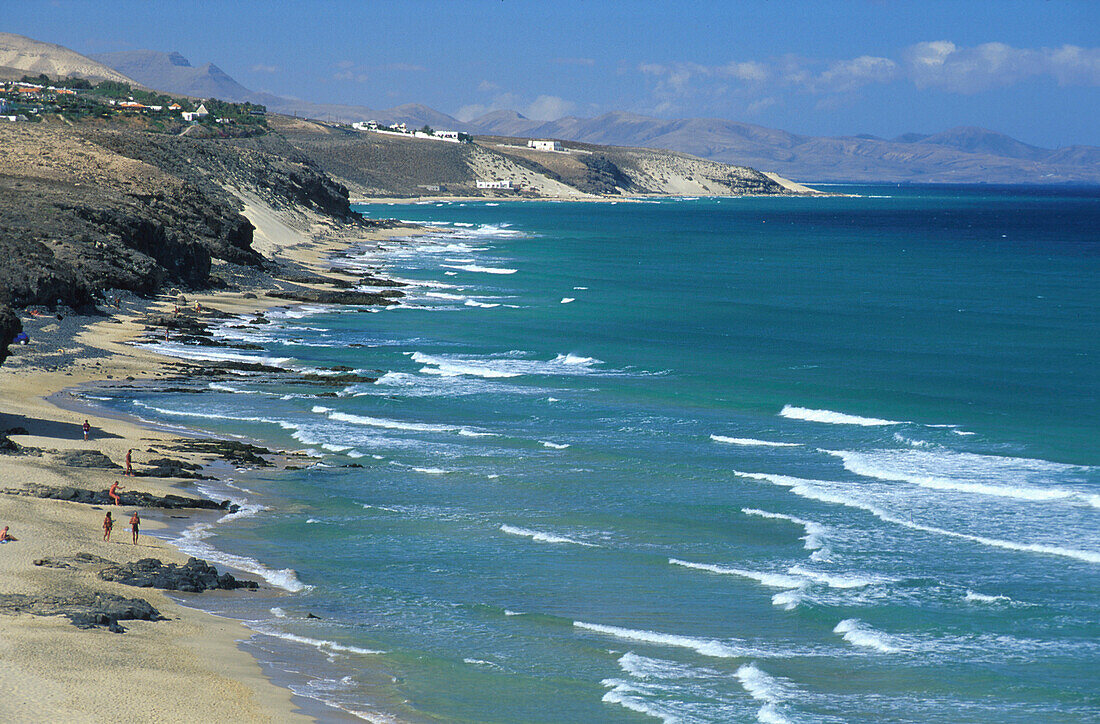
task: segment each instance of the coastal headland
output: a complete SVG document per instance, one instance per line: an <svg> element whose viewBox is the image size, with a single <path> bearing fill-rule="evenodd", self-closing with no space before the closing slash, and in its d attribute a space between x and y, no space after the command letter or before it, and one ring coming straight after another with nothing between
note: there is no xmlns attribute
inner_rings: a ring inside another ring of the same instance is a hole
<svg viewBox="0 0 1100 724"><path fill-rule="evenodd" d="M196 346L225 346L207 328L235 315L262 324L265 309L302 302L361 306L400 304L402 285L373 274L348 275L332 268L330 257L350 247L415 235L418 230L396 222L363 220L349 208L349 191L398 201L434 195L421 181L435 178L453 162L467 181L480 175L521 179L525 190L476 188L453 183L444 198L538 198L593 201L636 195L706 193L722 195L806 193L751 170L639 149L576 148L548 159L499 139L480 139L470 145L431 144L456 158L419 154L416 141L371 137L307 120L270 116L270 132L257 136L210 138L153 133L119 123L71 123L60 119L0 126L0 360L0 522L16 540L0 545L0 625L6 662L0 681L13 694L0 703L0 715L22 721L44 712L70 720L186 721L197 713L212 721L286 721L309 717L303 702L271 682L238 643L253 635L244 625L183 606L164 592L246 587L202 596L248 596L248 585L268 585L247 572L207 569L155 535L200 517L230 514L230 503L203 499L195 480L229 468L308 466L302 453L268 450L237 441L196 440L187 430L155 429L138 420L94 413L80 395L97 385L174 385L238 373L288 374L287 370L172 360L132 344L153 337ZM142 519L140 539L131 543L128 520L135 511ZM115 514L111 541L102 539L105 512ZM117 480L120 506L107 496ZM311 382L322 385L344 378L337 374ZM128 451L135 475L124 475Z"/></svg>

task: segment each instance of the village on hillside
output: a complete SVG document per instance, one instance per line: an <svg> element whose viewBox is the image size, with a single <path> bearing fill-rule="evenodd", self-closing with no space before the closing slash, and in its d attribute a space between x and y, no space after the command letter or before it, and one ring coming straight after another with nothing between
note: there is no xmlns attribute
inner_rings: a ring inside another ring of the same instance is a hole
<svg viewBox="0 0 1100 724"><path fill-rule="evenodd" d="M237 135L266 131L266 108L261 105L246 103L233 103L212 99L199 100L165 95L132 87L128 84L109 80L93 85L88 80L77 78L52 80L44 74L34 77L25 75L21 80L0 82L0 122L39 122L49 117L58 118L66 122L111 121L128 121L154 132L177 133L186 131L189 126L203 126L219 135Z"/></svg>

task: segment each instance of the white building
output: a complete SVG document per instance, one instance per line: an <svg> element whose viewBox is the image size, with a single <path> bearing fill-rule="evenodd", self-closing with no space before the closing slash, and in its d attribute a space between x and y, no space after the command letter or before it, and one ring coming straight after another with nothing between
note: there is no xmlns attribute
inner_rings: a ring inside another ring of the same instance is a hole
<svg viewBox="0 0 1100 724"><path fill-rule="evenodd" d="M511 180L494 180L490 181L484 180L476 180L476 188L481 189L511 190L514 188Z"/></svg>
<svg viewBox="0 0 1100 724"><path fill-rule="evenodd" d="M560 142L555 140L530 140L527 144L529 148L542 151L563 151L563 148Z"/></svg>
<svg viewBox="0 0 1100 724"><path fill-rule="evenodd" d="M209 111L206 109L205 104L201 104L198 108L194 113L196 117L201 118L209 115Z"/></svg>

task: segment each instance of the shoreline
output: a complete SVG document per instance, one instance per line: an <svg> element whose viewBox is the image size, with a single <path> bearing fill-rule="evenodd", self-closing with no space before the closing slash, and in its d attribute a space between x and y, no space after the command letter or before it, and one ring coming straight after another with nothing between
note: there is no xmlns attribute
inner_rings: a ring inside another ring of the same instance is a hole
<svg viewBox="0 0 1100 724"><path fill-rule="evenodd" d="M72 597L99 592L148 601L166 620L122 622L126 633L117 635L102 628L79 630L63 617L5 611L0 617L7 659L20 665L6 667L0 678L7 690L21 694L0 704L0 712L15 721L46 712L81 720L105 711L128 720L186 720L198 714L210 720L263 721L359 720L351 714L299 694L254 655L247 643L257 634L239 621L194 607L207 592L190 604L159 588L139 588L97 579L89 567L50 568L33 562L88 554L117 565L148 557L182 565L189 556L162 538L174 522L182 529L204 512L189 508L180 511L186 517L124 504L118 511L111 543L100 540L104 506L11 494L26 484L104 490L118 478L121 493L137 490L155 495L201 496L196 480L155 477L123 477L120 467L72 467L60 458L81 454L104 455L117 466L132 447L139 476L151 456L164 454L163 446L204 437L218 438L115 414L92 415L73 391L105 383L109 385L164 383L178 375L180 361L131 344L144 332L143 315L172 313L170 294L149 300L128 300L124 311L109 310L103 318L79 318L80 327L72 333L72 319L33 330L31 347L16 348L0 370L0 429L24 450L0 457L0 522L19 540L0 547L0 595L20 594L38 600L60 593ZM330 255L359 243L378 243L418 233L413 227L338 229L308 214L294 219L254 203L244 212L256 226L255 239L265 256L331 279L342 274L326 265ZM264 296L274 285L249 290L188 293L188 302L236 316L300 304L297 300ZM170 457L208 472L213 458L209 453L172 451ZM126 519L136 509L145 517L138 546L131 545ZM79 426L85 417L95 421L90 439L84 441ZM275 469L286 468L286 454L278 451ZM126 696L115 695L116 682L126 682ZM72 395L74 405L61 404L60 395ZM22 314L28 326L40 321ZM259 578L246 570L244 580Z"/></svg>

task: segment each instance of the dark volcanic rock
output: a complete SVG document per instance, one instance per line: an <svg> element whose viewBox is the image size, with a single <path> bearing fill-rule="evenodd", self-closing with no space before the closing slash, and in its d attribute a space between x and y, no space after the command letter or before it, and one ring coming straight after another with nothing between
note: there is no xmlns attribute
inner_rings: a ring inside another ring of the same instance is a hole
<svg viewBox="0 0 1100 724"><path fill-rule="evenodd" d="M138 587L148 587L189 592L202 592L209 589L224 589L229 590L241 588L256 590L259 584L251 581L238 580L228 573L219 575L216 569L204 561L191 557L182 567L172 563L166 564L154 558L147 558L119 566L110 566L97 573L100 579Z"/></svg>
<svg viewBox="0 0 1100 724"><path fill-rule="evenodd" d="M170 494L162 497L143 492L117 491L122 506L132 506L144 508L180 509L186 508L215 510L236 511L239 507L227 500L219 502ZM85 504L109 506L114 505L106 490L93 491L81 488L67 487L56 487L32 484L21 490L6 490L10 494L18 494L50 499L63 500Z"/></svg>
<svg viewBox="0 0 1100 724"><path fill-rule="evenodd" d="M201 470L202 466L195 464L169 458L158 458L148 461L146 469L137 474L142 477L164 477L188 479L213 479L209 476L202 475L194 471Z"/></svg>
<svg viewBox="0 0 1100 724"><path fill-rule="evenodd" d="M275 455L273 451L257 446L237 441L210 440L196 439L179 442L171 447L172 449L188 452L196 452L208 455L213 455L239 466L248 465L259 467L272 467L272 463L259 456L264 455Z"/></svg>
<svg viewBox="0 0 1100 724"><path fill-rule="evenodd" d="M23 330L21 322L9 306L0 303L0 364L8 355L8 348L16 334Z"/></svg>
<svg viewBox="0 0 1100 724"><path fill-rule="evenodd" d="M43 567L65 569L81 568L96 565L108 565L114 563L107 559L93 554L85 553L78 553L72 556L57 558L47 558L34 560L33 565Z"/></svg>
<svg viewBox="0 0 1100 724"><path fill-rule="evenodd" d="M54 454L56 459L67 466L74 467L112 469L121 469L121 466L111 461L109 457L97 450L74 450L70 451L60 451Z"/></svg>
<svg viewBox="0 0 1100 724"><path fill-rule="evenodd" d="M77 628L105 627L114 632L121 633L126 630L117 622L127 620L140 620L157 621L165 619L151 604L141 598L126 598L112 594L96 592L66 596L33 596L22 594L0 594L0 613L16 614L25 613L40 616L65 615Z"/></svg>
<svg viewBox="0 0 1100 724"><path fill-rule="evenodd" d="M305 289L297 290L278 290L266 292L268 296L281 299L287 299L304 302L324 304L353 305L389 305L397 303L396 299L405 295L397 290L386 290L378 293L345 290L341 291L336 291Z"/></svg>

